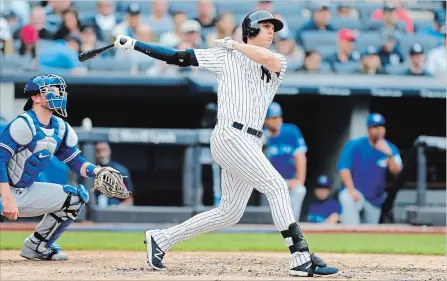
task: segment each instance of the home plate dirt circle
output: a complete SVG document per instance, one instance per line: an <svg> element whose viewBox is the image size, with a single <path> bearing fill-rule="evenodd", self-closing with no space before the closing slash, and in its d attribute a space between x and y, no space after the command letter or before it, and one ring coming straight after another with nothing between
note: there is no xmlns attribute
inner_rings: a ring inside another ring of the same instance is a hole
<svg viewBox="0 0 447 281"><path fill-rule="evenodd" d="M296 280L298 277L291 277L287 275L288 262L287 253L213 252L183 252L171 251L165 257L165 261L168 271L158 272L151 270L147 265L145 252L105 251L67 251L70 257L69 261L60 262L50 261L29 261L21 258L18 251L0 251L0 280L166 280ZM446 280L446 258L441 256L402 255L358 254L320 254L329 264L339 267L342 271L337 275L329 279L332 280ZM330 278L318 277L317 280Z"/></svg>

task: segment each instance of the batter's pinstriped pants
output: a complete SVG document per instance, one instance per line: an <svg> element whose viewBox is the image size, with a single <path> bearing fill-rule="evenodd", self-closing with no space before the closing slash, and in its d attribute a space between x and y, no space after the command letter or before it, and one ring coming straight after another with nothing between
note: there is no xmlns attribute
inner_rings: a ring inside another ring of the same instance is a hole
<svg viewBox="0 0 447 281"><path fill-rule="evenodd" d="M201 234L209 232L238 223L242 216L254 188L265 194L270 205L274 223L280 231L288 228L295 220L290 201L289 189L285 181L268 160L263 153L261 139L232 127L230 121L226 122L219 121L211 137L211 152L215 162L222 167L222 194L219 206L211 210L197 215L180 224L170 228L153 232L154 240L164 252L179 242ZM301 253L292 256L291 266L295 266L306 262L311 259L308 253ZM291 239L287 237L286 244L290 246L292 244Z"/></svg>

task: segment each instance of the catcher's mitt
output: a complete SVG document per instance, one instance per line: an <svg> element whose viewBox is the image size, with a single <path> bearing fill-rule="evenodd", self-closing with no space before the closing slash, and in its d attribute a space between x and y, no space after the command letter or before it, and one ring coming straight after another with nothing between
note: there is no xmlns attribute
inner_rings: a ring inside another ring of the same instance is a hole
<svg viewBox="0 0 447 281"><path fill-rule="evenodd" d="M110 167L100 167L100 171L97 173L92 190L93 191L97 190L109 197L113 197L121 199L125 199L129 197L131 193L127 189L123 181L123 177L120 172Z"/></svg>

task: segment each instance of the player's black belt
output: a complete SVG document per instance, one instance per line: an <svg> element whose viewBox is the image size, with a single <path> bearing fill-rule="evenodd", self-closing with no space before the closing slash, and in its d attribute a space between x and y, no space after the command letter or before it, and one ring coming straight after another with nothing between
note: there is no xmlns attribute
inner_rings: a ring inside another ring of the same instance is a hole
<svg viewBox="0 0 447 281"><path fill-rule="evenodd" d="M263 132L261 131L259 131L250 127L248 127L246 131L249 134L256 136L256 137L261 138L263 134ZM237 129L240 130L242 130L244 126L243 124L236 122L234 122L232 126Z"/></svg>

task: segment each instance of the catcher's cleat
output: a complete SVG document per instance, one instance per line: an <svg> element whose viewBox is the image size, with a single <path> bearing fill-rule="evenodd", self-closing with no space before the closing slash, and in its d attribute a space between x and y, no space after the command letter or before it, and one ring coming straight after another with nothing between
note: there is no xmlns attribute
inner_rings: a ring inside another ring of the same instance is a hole
<svg viewBox="0 0 447 281"><path fill-rule="evenodd" d="M289 275L296 276L304 277L323 276L331 276L336 275L339 271L339 269L334 267L329 267L322 259L318 257L314 254L311 254L311 261L296 267L289 270Z"/></svg>
<svg viewBox="0 0 447 281"><path fill-rule="evenodd" d="M156 242L154 241L150 232L151 231L146 231L145 234L145 238L146 238L144 242L146 244L147 250L147 256L149 265L155 270L161 271L166 270L166 267L163 265L162 260L165 254L158 246Z"/></svg>
<svg viewBox="0 0 447 281"><path fill-rule="evenodd" d="M21 251L20 256L27 259L34 260L44 260L63 261L68 260L68 255L60 252L60 247L56 245L55 247L44 248L40 251L39 246L40 242L34 242L30 237L26 238Z"/></svg>

